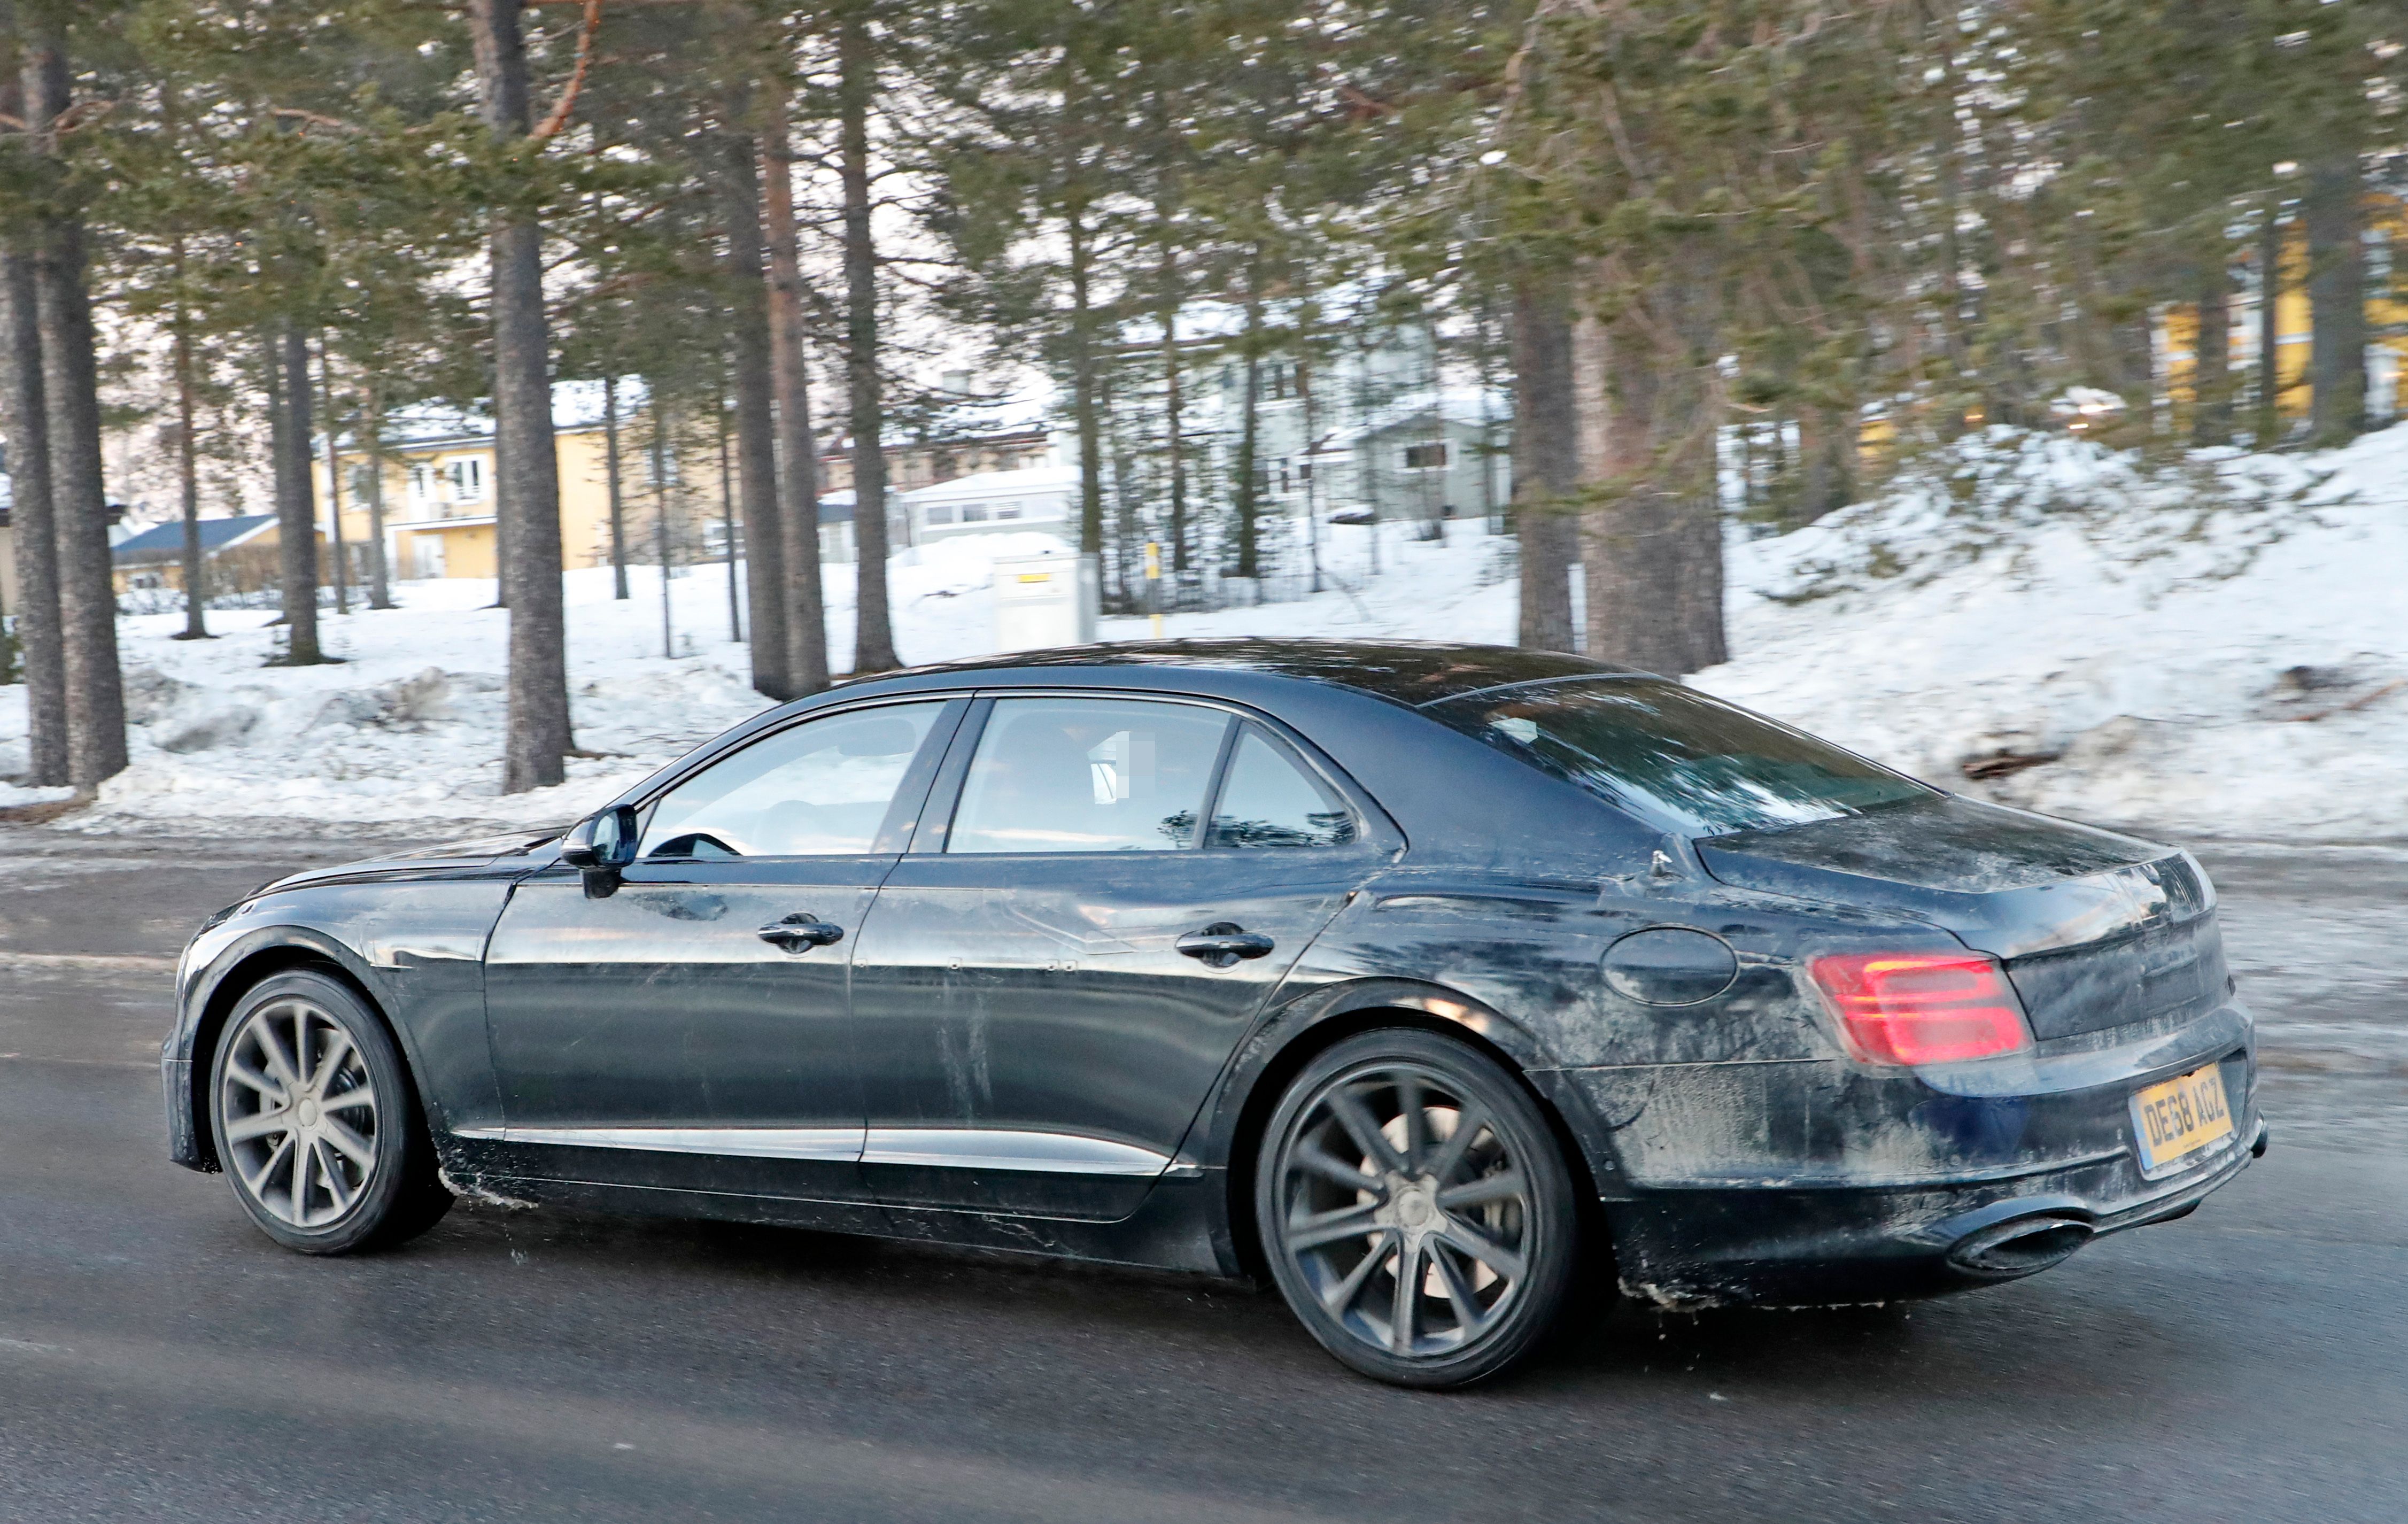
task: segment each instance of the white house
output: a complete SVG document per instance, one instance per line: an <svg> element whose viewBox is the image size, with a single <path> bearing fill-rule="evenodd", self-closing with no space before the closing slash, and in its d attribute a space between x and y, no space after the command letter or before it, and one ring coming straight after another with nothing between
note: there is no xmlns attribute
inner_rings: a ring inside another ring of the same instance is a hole
<svg viewBox="0 0 2408 1524"><path fill-rule="evenodd" d="M1075 506L1079 489L1079 472L1075 467L1049 464L1018 468L974 473L898 495L899 503L910 516L910 536L912 543L985 533L1044 530L1070 539L1076 536Z"/></svg>

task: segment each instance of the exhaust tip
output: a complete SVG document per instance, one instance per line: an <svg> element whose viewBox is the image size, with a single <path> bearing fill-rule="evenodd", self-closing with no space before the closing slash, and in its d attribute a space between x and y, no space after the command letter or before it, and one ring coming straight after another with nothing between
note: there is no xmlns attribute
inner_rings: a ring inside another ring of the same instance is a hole
<svg viewBox="0 0 2408 1524"><path fill-rule="evenodd" d="M1967 1273L1991 1279L2020 1277L2051 1268L2069 1258L2095 1235L2089 1222L2071 1217L2043 1215L2014 1219L1968 1235L1950 1249L1946 1258L1952 1266Z"/></svg>

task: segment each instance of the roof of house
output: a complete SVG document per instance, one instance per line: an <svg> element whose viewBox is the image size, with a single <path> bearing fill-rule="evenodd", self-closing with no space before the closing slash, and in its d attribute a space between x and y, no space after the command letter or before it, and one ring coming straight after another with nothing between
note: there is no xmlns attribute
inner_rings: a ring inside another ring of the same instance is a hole
<svg viewBox="0 0 2408 1524"><path fill-rule="evenodd" d="M1045 494L1065 494L1076 491L1081 475L1077 467L1048 464L1012 469L980 472L955 478L897 495L909 502L923 503Z"/></svg>
<svg viewBox="0 0 2408 1524"><path fill-rule="evenodd" d="M183 521L172 520L141 530L113 547L113 558L119 565L171 559L181 554L183 543ZM252 515L199 520L198 524L204 554L225 549L277 523L274 515Z"/></svg>

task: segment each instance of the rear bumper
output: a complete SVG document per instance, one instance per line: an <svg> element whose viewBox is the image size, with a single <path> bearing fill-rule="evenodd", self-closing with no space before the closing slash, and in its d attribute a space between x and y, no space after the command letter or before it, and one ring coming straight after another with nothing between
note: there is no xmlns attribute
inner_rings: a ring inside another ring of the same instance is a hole
<svg viewBox="0 0 2408 1524"><path fill-rule="evenodd" d="M2254 1034L2245 1011L2231 1005L2174 1030L2048 1045L2032 1057L1936 1072L1876 1073L1841 1063L1699 1065L1652 1071L1563 1071L1612 1132L1620 1171L1603 1203L1625 1290L1660 1304L1825 1304L1928 1296L2002 1282L2050 1267L2094 1237L2181 1215L2241 1172L2264 1145L2265 1125L2256 1107ZM2156 1172L2143 1172L2134 1138L2130 1099L2137 1088L2211 1063L2220 1066L2236 1124L2229 1140Z"/></svg>
<svg viewBox="0 0 2408 1524"><path fill-rule="evenodd" d="M1928 1297L2002 1283L2050 1267L2091 1238L2180 1216L2241 1172L2263 1146L2265 1125L2252 1114L2231 1144L2166 1179L2134 1191L2138 1172L2129 1159L2109 1160L2006 1182L1936 1183L1923 1188L1729 1189L1653 1191L1606 1205L1625 1293L1669 1307L1723 1304L1823 1305ZM2031 1262L1985 1265L1967 1253L2008 1234L2041 1231L2066 1224L2066 1240Z"/></svg>

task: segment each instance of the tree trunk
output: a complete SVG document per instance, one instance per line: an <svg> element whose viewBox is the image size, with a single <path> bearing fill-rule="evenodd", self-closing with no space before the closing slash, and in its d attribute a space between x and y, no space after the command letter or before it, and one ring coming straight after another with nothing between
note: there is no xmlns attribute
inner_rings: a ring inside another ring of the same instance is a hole
<svg viewBox="0 0 2408 1524"><path fill-rule="evenodd" d="M64 785L69 779L68 724L60 612L58 548L52 502L41 346L33 261L14 247L0 247L0 429L6 430L13 497L11 514L20 605L15 614L27 693L29 765L25 781L36 787ZM16 114L14 81L0 90L0 109Z"/></svg>
<svg viewBox="0 0 2408 1524"><path fill-rule="evenodd" d="M342 492L337 439L337 430L336 400L331 360L322 331L319 345L319 371L324 410L322 423L327 433L328 546L331 558L337 613L347 614L349 611L349 571L342 525ZM304 445L306 455L308 442L305 437Z"/></svg>
<svg viewBox="0 0 2408 1524"><path fill-rule="evenodd" d="M1258 578L1260 574L1258 521L1259 495L1260 337L1262 315L1256 269L1250 269L1245 314L1241 416L1234 482L1235 534L1238 554L1236 574L1241 578Z"/></svg>
<svg viewBox="0 0 2408 1524"><path fill-rule="evenodd" d="M312 425L307 344L300 327L289 319L280 320L266 356L269 384L270 431L279 524L280 588L286 640L285 666L315 665L323 660L317 625L317 594L320 583L312 479L308 443Z"/></svg>
<svg viewBox="0 0 2408 1524"><path fill-rule="evenodd" d="M367 498L370 540L367 552L370 609L392 610L383 496L385 467L382 442L383 411L380 393L373 374L366 380L366 424L369 463Z"/></svg>
<svg viewBox="0 0 2408 1524"><path fill-rule="evenodd" d="M73 216L46 218L36 225L35 276L37 327L40 331L67 723L69 783L92 785L123 769L127 757L123 699L116 637L116 606L101 446L97 379L82 227ZM28 38L24 63L25 117L40 158L54 160L58 151L53 123L69 107L69 79L64 50L55 30Z"/></svg>
<svg viewBox="0 0 2408 1524"><path fill-rule="evenodd" d="M2194 345L2192 442L2201 447L2229 444L2233 428L2232 383L2230 363L2229 282L2224 248L2220 241L2206 255L2200 267Z"/></svg>
<svg viewBox="0 0 2408 1524"><path fill-rule="evenodd" d="M819 525L817 447L811 419L803 326L803 287L793 192L793 159L783 85L771 81L767 127L761 154L770 277L768 292L769 338L776 395L781 496L784 508L790 690L798 697L824 690L830 677Z"/></svg>
<svg viewBox="0 0 2408 1524"><path fill-rule="evenodd" d="M186 616L185 628L177 639L200 640L210 639L206 624L206 560L200 525L194 362L190 317L179 294L172 323L174 379L176 387L178 470L182 526L182 576ZM180 282L185 258L184 241L179 235L175 241L173 255Z"/></svg>
<svg viewBox="0 0 2408 1524"><path fill-rule="evenodd" d="M789 597L783 554L788 532L780 512L767 289L761 225L762 206L751 138L731 137L723 146L720 189L726 236L732 375L743 546L752 629L751 664L753 687L766 696L782 700L797 697L791 680L786 611ZM732 559L737 550L732 536L727 549Z"/></svg>
<svg viewBox="0 0 2408 1524"><path fill-rule="evenodd" d="M1084 204L1073 204L1067 214L1071 296L1070 319L1072 408L1080 467L1080 550L1101 560L1104 525L1101 434L1094 320L1092 233L1086 224Z"/></svg>
<svg viewBox="0 0 2408 1524"><path fill-rule="evenodd" d="M1712 466L1713 430L1705 374L1713 357L1699 290L1684 287L1662 295L1663 311L1653 327L1680 335L1680 350L1668 356L1627 323L1611 328L1593 319L1579 324L1573 357L1584 475L1599 501L1584 514L1583 545L1589 655L1679 677L1723 660L1721 543Z"/></svg>
<svg viewBox="0 0 2408 1524"><path fill-rule="evenodd" d="M847 289L847 363L858 553L854 673L869 674L897 668L888 597L886 483L882 435L882 416L876 252L872 240L867 117L876 87L877 60L868 26L867 0L843 0L838 15L838 98L843 211L843 261Z"/></svg>
<svg viewBox="0 0 2408 1524"><path fill-rule="evenodd" d="M1577 503L1581 471L1579 423L1573 389L1571 327L1568 291L1544 276L1532 272L1516 287L1512 316L1515 397L1512 498L1519 544L1519 645L1570 653L1575 645L1569 578L1578 545Z"/></svg>
<svg viewBox="0 0 2408 1524"><path fill-rule="evenodd" d="M2351 153L2311 165L2302 205L2308 249L2312 336L2311 370L2313 384L2311 429L2313 442L2321 446L2340 445L2365 428L2365 352L2368 338L2362 236L2363 179L2358 159Z"/></svg>
<svg viewBox="0 0 2408 1524"><path fill-rule="evenodd" d="M551 410L548 321L543 296L541 232L530 212L496 208L489 238L494 330L497 520L509 622L509 712L503 785L506 794L557 784L565 779L564 755L572 749L566 666L557 464ZM519 154L533 155L526 59L519 25L520 0L469 0L467 7L484 121L489 132Z"/></svg>
<svg viewBox="0 0 2408 1524"><path fill-rule="evenodd" d="M1168 531L1172 549L1171 565L1174 571L1185 571L1189 567L1182 365L1178 348L1178 305L1175 288L1175 258L1166 251L1164 261L1166 298L1162 315L1162 359L1166 392L1165 415L1167 465L1168 476Z"/></svg>
<svg viewBox="0 0 2408 1524"><path fill-rule="evenodd" d="M617 400L617 378L614 374L604 377L606 479L611 563L614 580L614 598L623 601L630 597L624 529L623 484Z"/></svg>
<svg viewBox="0 0 2408 1524"><path fill-rule="evenodd" d="M674 547L669 525L667 425L666 410L661 400L656 378L646 377L646 389L651 412L652 435L650 444L656 548L660 569L660 592L664 658L675 656L670 578Z"/></svg>
<svg viewBox="0 0 2408 1524"><path fill-rule="evenodd" d="M2257 421L2253 433L2256 449L2272 449L2282 435L2278 303L2282 286L2283 241L2279 204L2269 203L2260 227Z"/></svg>
<svg viewBox="0 0 2408 1524"><path fill-rule="evenodd" d="M1799 416L1800 482L1791 512L1784 515L1787 528L1810 524L1855 500L1856 410L1844 410L1823 405L1801 406Z"/></svg>
<svg viewBox="0 0 2408 1524"><path fill-rule="evenodd" d="M730 450L730 433L727 410L724 400L717 411L717 446L721 496L723 540L727 549L727 589L731 643L744 642L743 610L744 597L737 568L736 548L738 533Z"/></svg>

